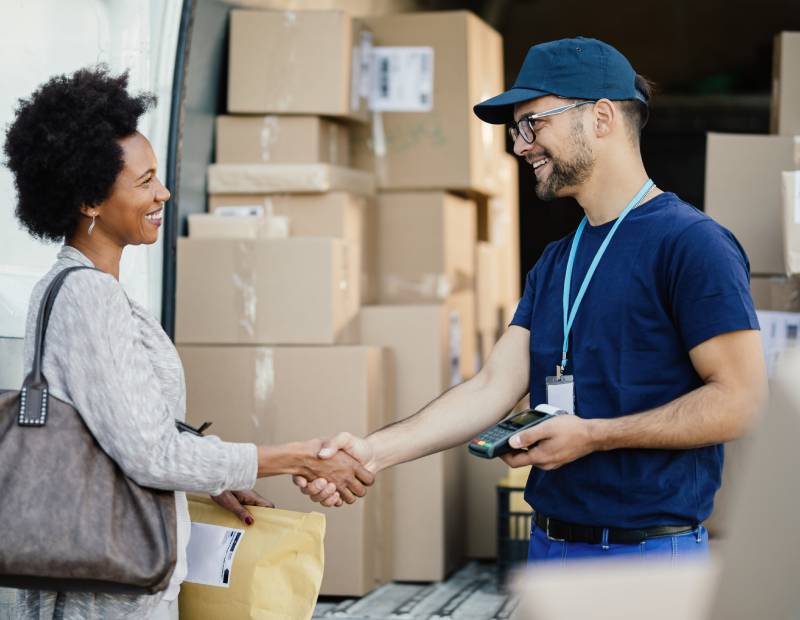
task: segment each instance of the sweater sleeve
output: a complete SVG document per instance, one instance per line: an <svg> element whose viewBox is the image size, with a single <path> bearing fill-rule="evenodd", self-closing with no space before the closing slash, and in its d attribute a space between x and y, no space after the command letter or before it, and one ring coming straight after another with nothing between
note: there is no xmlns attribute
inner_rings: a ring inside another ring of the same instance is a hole
<svg viewBox="0 0 800 620"><path fill-rule="evenodd" d="M51 392L58 396L58 387L62 388L64 398L77 409L100 446L128 476L142 486L161 489L218 494L225 490L250 489L255 483L257 471L257 448L252 444L223 442L218 437L201 437L177 431L174 421L176 415L159 392L159 384L141 336L141 327L120 284L110 275L84 271L72 274L67 278L53 308L47 335L43 369L51 384Z"/></svg>

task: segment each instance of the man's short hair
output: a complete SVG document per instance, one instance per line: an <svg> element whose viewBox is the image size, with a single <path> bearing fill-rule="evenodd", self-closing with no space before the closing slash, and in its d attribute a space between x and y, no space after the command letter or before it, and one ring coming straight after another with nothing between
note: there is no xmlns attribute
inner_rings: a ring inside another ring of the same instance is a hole
<svg viewBox="0 0 800 620"><path fill-rule="evenodd" d="M626 118L631 136L634 141L638 143L641 132L648 120L649 116L649 105L654 89L654 84L642 75L637 74L635 78L635 88L647 99L648 105L638 99L624 100L619 102L621 110Z"/></svg>

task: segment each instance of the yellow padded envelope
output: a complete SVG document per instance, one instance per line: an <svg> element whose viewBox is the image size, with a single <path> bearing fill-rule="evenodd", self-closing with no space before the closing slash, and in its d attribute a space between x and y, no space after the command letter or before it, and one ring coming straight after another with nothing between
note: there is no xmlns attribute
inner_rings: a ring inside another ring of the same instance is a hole
<svg viewBox="0 0 800 620"><path fill-rule="evenodd" d="M179 601L181 620L302 620L311 618L320 588L324 564L325 517L319 513L305 513L248 506L255 519L254 525L244 526L239 519L209 499L192 497L188 502L192 522L244 530L244 535L237 546L231 567L228 587L222 587L183 582Z"/></svg>

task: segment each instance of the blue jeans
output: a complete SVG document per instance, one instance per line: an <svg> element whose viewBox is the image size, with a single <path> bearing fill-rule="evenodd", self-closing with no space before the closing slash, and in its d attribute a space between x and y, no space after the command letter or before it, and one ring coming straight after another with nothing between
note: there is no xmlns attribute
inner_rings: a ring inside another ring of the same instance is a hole
<svg viewBox="0 0 800 620"><path fill-rule="evenodd" d="M534 523L532 527L528 553L528 564L557 561L563 564L570 560L590 558L615 558L627 555L629 560L637 557L643 559L670 559L673 563L685 559L696 560L708 558L708 533L702 525L688 532L649 539L639 544L611 544L607 545L557 541L548 538L545 531Z"/></svg>

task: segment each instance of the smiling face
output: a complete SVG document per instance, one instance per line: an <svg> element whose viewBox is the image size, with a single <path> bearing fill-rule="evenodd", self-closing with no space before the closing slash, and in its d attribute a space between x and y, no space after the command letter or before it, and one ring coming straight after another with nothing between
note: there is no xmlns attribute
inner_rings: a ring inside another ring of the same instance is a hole
<svg viewBox="0 0 800 620"><path fill-rule="evenodd" d="M97 237L102 236L108 238L121 248L127 245L152 244L158 239L158 232L163 220L164 204L170 197L170 193L156 175L157 161L150 142L141 134L137 132L119 141L123 154L124 165L115 181L110 194L106 200L95 209L89 209L87 214L97 213L96 227L92 236Z"/></svg>
<svg viewBox="0 0 800 620"><path fill-rule="evenodd" d="M560 114L536 120L534 128L535 139L532 145L525 142L522 136L518 136L514 145L514 153L523 158L533 167L536 180L536 193L538 198L548 201L561 196L573 195L576 189L590 177L594 164L594 156L584 129L583 119L592 106L587 105L578 107ZM517 121L529 114L540 113L563 105L570 102L553 96L545 96L515 106L514 119Z"/></svg>

